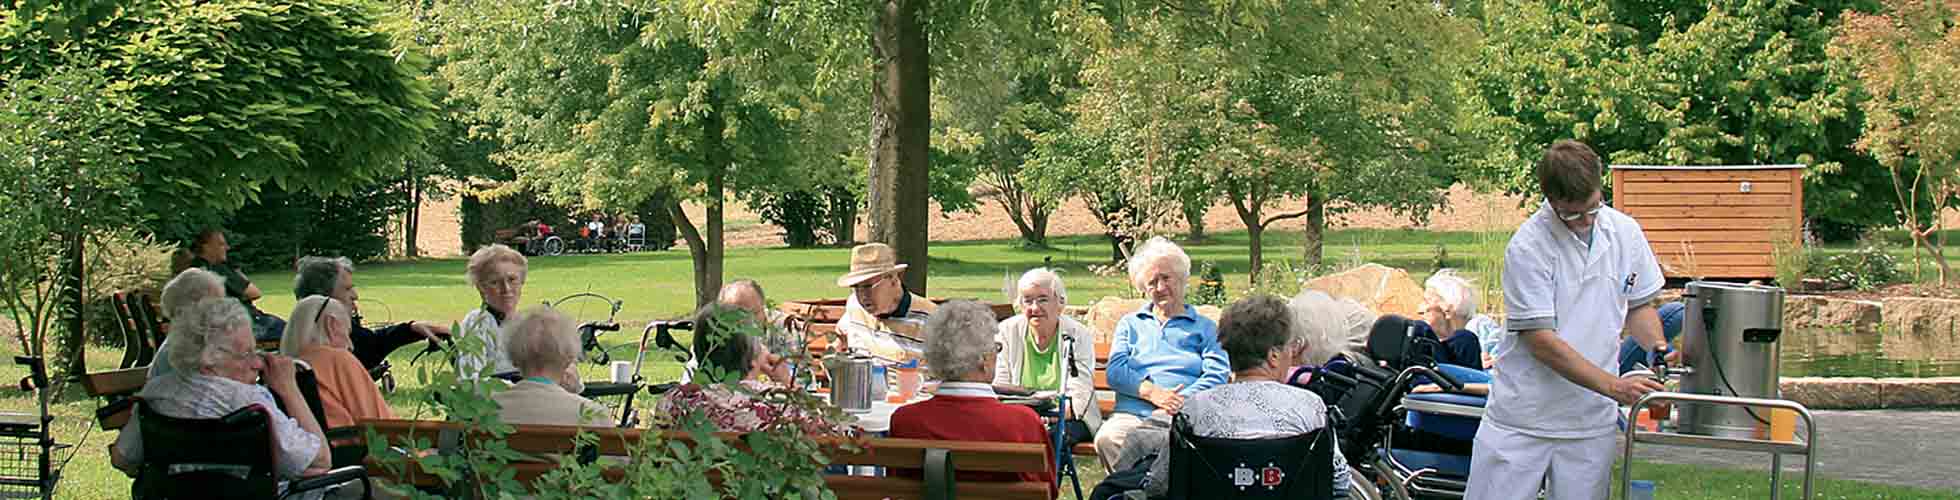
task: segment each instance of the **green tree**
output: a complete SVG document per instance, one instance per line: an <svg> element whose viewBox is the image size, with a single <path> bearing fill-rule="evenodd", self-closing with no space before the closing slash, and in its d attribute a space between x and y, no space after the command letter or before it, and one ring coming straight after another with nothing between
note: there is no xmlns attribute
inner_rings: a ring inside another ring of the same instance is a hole
<svg viewBox="0 0 1960 500"><path fill-rule="evenodd" d="M432 109L426 86L415 79L421 61L400 55L387 34L376 30L377 16L367 3L356 0L255 0L212 3L189 0L156 0L122 5L91 27L88 37L61 39L20 24L0 24L0 67L10 68L0 79L35 79L58 70L65 63L97 66L137 104L122 128L138 142L143 175L136 181L143 214L169 214L147 221L150 230L165 239L184 239L252 199L260 186L269 181L294 190L341 192L400 172L400 158L417 146L431 125Z"/></svg>
<svg viewBox="0 0 1960 500"><path fill-rule="evenodd" d="M1115 23L1107 15L1076 11L1066 21L1087 55L1082 74L1086 89L1071 107L1089 135L1110 137L1133 197L1174 208L1205 207L1217 196L1230 201L1251 235L1249 252L1255 279L1263 263L1263 232L1277 221L1308 218L1306 262L1317 265L1328 214L1365 206L1385 206L1419 218L1440 202L1439 191L1452 182L1451 163L1478 148L1474 142L1459 138L1460 95L1451 82L1461 61L1452 56L1475 41L1468 24L1431 3L1385 0L1304 6L1283 2L1218 3L1198 1L1145 3L1121 8ZM1303 209L1269 215L1272 206L1294 198L1305 198Z"/></svg>
<svg viewBox="0 0 1960 500"><path fill-rule="evenodd" d="M1871 97L1860 104L1866 115L1864 133L1856 145L1877 158L1892 174L1894 196L1904 209L1898 212L1900 221L1914 241L1916 262L1922 251L1938 265L1940 283L1945 285L1951 272L1943 251L1941 215L1960 203L1960 27L1960 5L1950 1L1897 0L1888 2L1884 14L1844 13L1842 33L1833 43L1831 51L1855 65L1857 78Z"/></svg>
<svg viewBox="0 0 1960 500"><path fill-rule="evenodd" d="M22 355L42 357L59 374L53 380L67 380L86 371L81 349L86 338L80 327L84 304L83 248L92 234L129 229L137 175L133 158L139 150L132 137L120 129L135 105L131 99L111 88L109 79L97 70L78 64L63 66L41 78L10 80L0 87L0 204L8 207L0 217L0 277L0 303L19 330ZM61 329L58 363L45 355L47 334ZM41 391L43 410L48 396L59 391Z"/></svg>
<svg viewBox="0 0 1960 500"><path fill-rule="evenodd" d="M1825 54L1838 13L1866 9L1868 1L1813 2L1722 0L1711 2L1639 1L1548 3L1502 0L1483 5L1485 48L1466 81L1494 111L1483 131L1512 143L1511 151L1469 170L1474 179L1514 194L1536 193L1529 169L1546 145L1567 137L1586 142L1613 163L1696 165L1806 163L1805 209L1817 234L1830 238L1888 222L1896 205L1890 199L1888 173L1869 157L1850 147L1862 125L1858 87L1844 66Z"/></svg>

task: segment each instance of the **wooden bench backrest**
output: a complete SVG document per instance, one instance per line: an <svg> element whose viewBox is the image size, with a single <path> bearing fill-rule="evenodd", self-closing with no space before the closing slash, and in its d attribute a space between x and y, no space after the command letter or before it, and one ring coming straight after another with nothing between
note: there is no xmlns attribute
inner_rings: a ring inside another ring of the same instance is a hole
<svg viewBox="0 0 1960 500"><path fill-rule="evenodd" d="M959 471L1022 473L1038 473L1046 470L1045 447L1039 444L875 438L864 440L865 446L854 452L844 450L835 439L826 443L833 465L880 466L890 468L923 468L927 450L941 449L950 451L954 468ZM627 455L650 431L628 429L538 425L517 425L504 442L511 450L532 454L554 454L574 452L573 437L582 431L591 432L597 439L596 447L601 455ZM920 498L925 487L923 480L891 477L827 476L826 481L840 499L877 498ZM461 429L458 424L434 421L364 420L361 425L370 426L393 446L407 443L410 436L438 447L442 431ZM956 483L958 495L970 498L1047 498L1046 483L994 483L967 481ZM407 477L397 477L370 463L369 472L407 485L434 486L441 484L435 476L410 470ZM549 461L512 464L517 480L527 483L557 466ZM738 434L722 434L722 440L741 446ZM604 474L609 480L619 480L624 473L614 468Z"/></svg>

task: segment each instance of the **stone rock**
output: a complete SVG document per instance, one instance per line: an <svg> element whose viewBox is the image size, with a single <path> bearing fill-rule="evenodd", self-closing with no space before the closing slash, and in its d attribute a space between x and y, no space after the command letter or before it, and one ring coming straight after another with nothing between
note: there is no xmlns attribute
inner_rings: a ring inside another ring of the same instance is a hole
<svg viewBox="0 0 1960 500"><path fill-rule="evenodd" d="M1925 298L1887 298L1883 303L1882 351L1885 358L1896 360L1960 360L1960 300Z"/></svg>
<svg viewBox="0 0 1960 500"><path fill-rule="evenodd" d="M1829 377L1784 377L1779 384L1784 398L1803 404L1810 409L1860 409L1949 407L1960 405L1960 377L1909 378Z"/></svg>
<svg viewBox="0 0 1960 500"><path fill-rule="evenodd" d="M1885 387L1879 380L1867 377L1785 377L1780 380L1780 389L1784 399L1794 401L1812 409L1870 409L1883 407Z"/></svg>
<svg viewBox="0 0 1960 500"><path fill-rule="evenodd" d="M1819 296L1790 296L1785 299L1783 318L1786 330L1780 341L1786 355L1794 354L1808 356L1844 356L1865 353L1877 344L1877 332L1882 321L1882 307L1880 302L1831 298Z"/></svg>
<svg viewBox="0 0 1960 500"><path fill-rule="evenodd" d="M1880 383L1884 386L1885 408L1915 408L1960 406L1960 377L1936 377L1934 378L1901 378L1881 379Z"/></svg>
<svg viewBox="0 0 1960 500"><path fill-rule="evenodd" d="M1349 298L1357 301L1379 314L1397 314L1412 318L1419 317L1419 308L1422 302L1424 291L1421 285L1415 281L1403 270L1372 263L1349 270L1312 279L1302 285L1302 289L1323 291L1336 298Z"/></svg>
<svg viewBox="0 0 1960 500"><path fill-rule="evenodd" d="M1111 341L1117 322L1125 315L1141 309L1146 304L1146 299L1131 299L1112 297L1104 297L1089 307L1084 323L1096 331L1097 343L1106 344ZM1221 317L1221 309L1215 306L1204 305L1194 307L1199 314L1215 321Z"/></svg>

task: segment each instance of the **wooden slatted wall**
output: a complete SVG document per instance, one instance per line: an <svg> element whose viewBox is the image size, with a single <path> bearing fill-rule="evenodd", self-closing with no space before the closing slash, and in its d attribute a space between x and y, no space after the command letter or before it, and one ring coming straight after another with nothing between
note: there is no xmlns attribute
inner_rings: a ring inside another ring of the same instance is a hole
<svg viewBox="0 0 1960 500"><path fill-rule="evenodd" d="M1751 169L1725 167L1703 170L1615 166L1613 176L1614 207L1634 217L1642 226L1668 278L1774 278L1775 249L1779 240L1801 245L1803 195L1802 168L1786 167ZM1744 182L1749 183L1749 192L1741 191Z"/></svg>

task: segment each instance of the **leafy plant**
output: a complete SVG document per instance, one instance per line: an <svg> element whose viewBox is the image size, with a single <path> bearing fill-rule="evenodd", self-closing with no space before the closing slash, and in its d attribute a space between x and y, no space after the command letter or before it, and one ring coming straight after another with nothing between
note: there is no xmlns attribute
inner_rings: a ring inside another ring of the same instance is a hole
<svg viewBox="0 0 1960 500"><path fill-rule="evenodd" d="M1850 253L1830 256L1820 264L1814 264L1807 270L1810 274L1821 277L1828 282L1845 286L1862 291L1870 291L1880 287L1902 281L1904 275L1899 269L1899 259L1877 245L1866 245Z"/></svg>
<svg viewBox="0 0 1960 500"><path fill-rule="evenodd" d="M1196 305L1208 305L1223 306L1229 303L1222 272L1213 262L1203 262L1201 266L1198 280L1194 291L1187 296L1187 302Z"/></svg>

